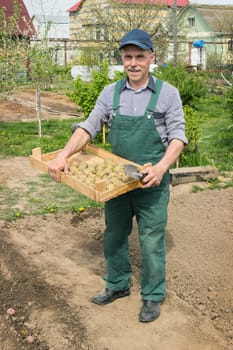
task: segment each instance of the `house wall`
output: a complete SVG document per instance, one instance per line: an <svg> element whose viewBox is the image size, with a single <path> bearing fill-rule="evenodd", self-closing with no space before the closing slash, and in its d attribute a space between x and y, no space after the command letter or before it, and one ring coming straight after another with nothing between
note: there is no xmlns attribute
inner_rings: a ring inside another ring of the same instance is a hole
<svg viewBox="0 0 233 350"><path fill-rule="evenodd" d="M98 9L98 11L107 11L104 9L108 6L108 1L104 0L100 0L97 4L96 0L87 0L89 1L84 1L81 7L78 11L72 12L69 13L70 33L70 39L79 41L80 43L88 41L91 41L96 38L96 29L97 19L95 15L95 9Z"/></svg>
<svg viewBox="0 0 233 350"><path fill-rule="evenodd" d="M189 41L193 41L197 39L201 39L206 40L213 41L217 40L216 35L208 24L198 12L195 8L191 8L187 10L186 10L178 22L179 30L179 34L181 35L183 34L185 38ZM190 23L194 21L193 25Z"/></svg>
<svg viewBox="0 0 233 350"><path fill-rule="evenodd" d="M218 31L214 30L205 18L200 14L196 8L189 7L184 10L180 17L178 21L179 33L179 38L183 37L183 41L189 42L183 51L187 56L191 65L190 47L190 43L192 43L196 40L204 40L205 44L206 63L203 65L208 67L208 64L215 59L216 61L219 60L223 63L229 63L232 59L232 52L229 51L228 46L228 42L230 39L230 33L219 33L219 28ZM199 50L196 50L195 56ZM232 20L232 26L233 24L233 18ZM195 52L195 50L192 51Z"/></svg>

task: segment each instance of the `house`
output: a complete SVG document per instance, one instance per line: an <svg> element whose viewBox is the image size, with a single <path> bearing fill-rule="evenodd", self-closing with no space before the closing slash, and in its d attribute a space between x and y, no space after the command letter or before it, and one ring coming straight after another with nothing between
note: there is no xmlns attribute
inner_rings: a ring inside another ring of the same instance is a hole
<svg viewBox="0 0 233 350"><path fill-rule="evenodd" d="M33 17L33 23L35 28L37 32L38 38L42 38L46 35L48 39L69 39L69 26L68 17L63 15L53 15L55 16L50 15L36 14Z"/></svg>
<svg viewBox="0 0 233 350"><path fill-rule="evenodd" d="M178 16L178 35L180 44L179 47L179 52L183 51L183 54L187 57L188 61L187 63L193 65L198 64L203 65L203 68L214 66L217 64L228 63L232 63L233 57L233 6L212 5L195 5L191 6L187 6L181 10Z"/></svg>
<svg viewBox="0 0 233 350"><path fill-rule="evenodd" d="M120 39L124 33L133 28L140 28L146 30L151 34L152 38L156 45L156 53L161 59L164 53L171 35L170 22L171 14L174 10L174 0L105 0L98 2L95 0L80 0L67 10L69 14L70 32L70 40L78 43L79 49L83 51L86 59L89 54L90 57L94 50L100 55L100 59L109 51L111 57L107 57L116 64L119 58L118 51L118 47ZM178 11L182 8L188 5L188 0L176 0L177 9Z"/></svg>
<svg viewBox="0 0 233 350"><path fill-rule="evenodd" d="M20 9L20 13L18 17L18 23L11 29L9 25L10 19L16 13L14 9L14 0L0 0L0 10L3 10L5 17L5 29L4 26L0 29L0 33L2 30L6 30L9 34L17 35L15 36L21 37L25 37L29 38L35 35L35 29L26 7L23 0L18 0L18 5ZM11 30L13 30L13 33L11 33Z"/></svg>

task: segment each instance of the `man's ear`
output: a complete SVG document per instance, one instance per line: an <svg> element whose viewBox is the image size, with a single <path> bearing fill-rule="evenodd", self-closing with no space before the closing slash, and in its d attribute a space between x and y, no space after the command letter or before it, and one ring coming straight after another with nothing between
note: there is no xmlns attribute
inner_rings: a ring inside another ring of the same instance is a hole
<svg viewBox="0 0 233 350"><path fill-rule="evenodd" d="M155 58L156 58L155 52L152 52L151 59L151 63L154 63L155 62Z"/></svg>
<svg viewBox="0 0 233 350"><path fill-rule="evenodd" d="M122 64L123 64L122 59L122 51L120 49L119 55L121 63Z"/></svg>

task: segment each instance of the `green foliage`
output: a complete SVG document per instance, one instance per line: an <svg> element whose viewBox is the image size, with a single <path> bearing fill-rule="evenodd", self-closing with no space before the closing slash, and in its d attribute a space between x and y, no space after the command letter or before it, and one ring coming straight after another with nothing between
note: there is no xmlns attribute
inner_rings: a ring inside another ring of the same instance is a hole
<svg viewBox="0 0 233 350"><path fill-rule="evenodd" d="M92 75L92 82L87 82L83 81L79 76L74 83L73 92L68 94L71 99L79 106L80 106L86 118L92 110L100 93L107 84L111 81L108 76L109 68L108 70L108 65L106 62L102 62L97 70L93 70Z"/></svg>
<svg viewBox="0 0 233 350"><path fill-rule="evenodd" d="M119 71L115 71L114 73L114 77L113 80L116 81L124 79L126 77L126 73L123 71L124 72Z"/></svg>
<svg viewBox="0 0 233 350"><path fill-rule="evenodd" d="M63 81L63 82L68 79L72 79L71 72L71 65L69 64L64 65L66 66L60 66L58 65L54 66L54 74L57 81Z"/></svg>
<svg viewBox="0 0 233 350"><path fill-rule="evenodd" d="M0 73L1 77L0 82L0 91L11 93L19 84L19 82L25 82L29 79L36 85L43 83L51 83L52 79L56 72L54 61L53 59L56 48L49 47L47 38L48 36L48 31L51 24L50 22L45 29L44 36L39 43L34 44L32 47L29 40L30 27L30 23L24 22L25 29L23 35L18 35L19 30L18 26L21 15L22 6L15 0L13 2L13 13L9 16L7 16L5 7L0 8L0 21L1 25L0 32Z"/></svg>
<svg viewBox="0 0 233 350"><path fill-rule="evenodd" d="M165 67L160 66L153 74L158 78L163 80L173 85L178 88L183 104L184 105L188 105L194 107L199 98L206 96L207 90L204 79L196 72L191 72L186 69L183 65L179 64L175 67L172 63L167 66Z"/></svg>
<svg viewBox="0 0 233 350"><path fill-rule="evenodd" d="M101 60L102 53L101 53L99 48L89 47L87 48L83 48L81 52L80 56L78 59L78 64L87 66L91 67L99 65L99 63Z"/></svg>
<svg viewBox="0 0 233 350"><path fill-rule="evenodd" d="M233 137L232 110L228 104L229 99L224 96L212 96L201 100L198 107L199 113L205 114L208 113L208 118L202 118L201 123L202 135L199 144L199 152L202 156L204 153L208 164L213 165L223 171L228 170L232 170L233 164L233 145L232 141Z"/></svg>
<svg viewBox="0 0 233 350"><path fill-rule="evenodd" d="M196 111L196 110L189 106L184 106L183 111L184 109L184 114L186 125L186 131L185 129L187 139L188 139L189 144L185 147L183 152L180 158L180 166L192 166L199 165L199 163L204 161L204 156L199 154L198 147L201 135L201 131L202 131L200 122L202 118L201 114Z"/></svg>
<svg viewBox="0 0 233 350"><path fill-rule="evenodd" d="M230 179L223 181L225 182L220 181L219 178L211 178L207 180L206 184L208 184L204 187L199 185L193 185L192 190L192 192L196 193L202 191L209 189L207 190L214 190L218 189L218 190L222 189L226 189L232 187L233 187L233 178L228 178Z"/></svg>
<svg viewBox="0 0 233 350"><path fill-rule="evenodd" d="M231 86L226 93L227 105L227 106L231 112L232 120L233 118L233 82Z"/></svg>
<svg viewBox="0 0 233 350"><path fill-rule="evenodd" d="M30 64L29 65L29 69L30 79L35 83L40 83L38 84L49 82L51 83L54 75L56 74L56 66L53 61L53 49L47 46L47 42L42 40L41 44L37 44L32 47L28 50L28 56Z"/></svg>
<svg viewBox="0 0 233 350"><path fill-rule="evenodd" d="M18 2L14 0L13 7L13 13L7 18L5 7L0 8L0 24L1 22L0 31L0 77L1 75L0 84L0 92L11 93L22 80L24 80L26 75L26 70L27 60L25 57L25 53L27 49L28 45L27 38L22 36L20 37L15 34L18 32L18 22L21 14L22 6L18 4Z"/></svg>
<svg viewBox="0 0 233 350"><path fill-rule="evenodd" d="M198 152L198 145L201 135L201 127L200 122L202 117L201 116L196 110L189 106L184 106L183 111L184 109L184 113L186 125L186 136L189 142L188 146L186 147L186 151L189 152Z"/></svg>

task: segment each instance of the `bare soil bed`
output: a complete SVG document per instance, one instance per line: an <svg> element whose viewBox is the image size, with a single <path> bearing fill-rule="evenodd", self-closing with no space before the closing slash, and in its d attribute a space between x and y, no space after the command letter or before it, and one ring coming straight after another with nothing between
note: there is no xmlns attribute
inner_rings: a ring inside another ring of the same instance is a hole
<svg viewBox="0 0 233 350"><path fill-rule="evenodd" d="M233 235L233 188L222 190L207 190L195 193L191 191L192 183L172 187L169 209L169 219L166 236L167 250L167 297L162 307L160 319L148 324L138 323L138 313L141 306L140 293L140 252L138 244L136 223L130 238L130 248L133 271L131 295L103 307L92 304L90 298L92 294L104 288L103 276L105 272L103 252L103 242L104 218L102 209L92 208L80 213L59 213L36 216L32 215L13 221L0 220L0 350L82 350L161 350L230 350L233 345L233 305L232 301L233 279L232 239ZM22 190L21 206L24 207L24 189L30 181L36 181L41 175L40 171L32 168L27 158L19 157L8 159L1 159L0 180L1 188ZM1 205L7 205L7 197L0 193ZM13 316L6 313L9 308L13 308L16 312ZM7 114L0 109L0 121ZM27 115L27 109L19 115Z"/></svg>
<svg viewBox="0 0 233 350"><path fill-rule="evenodd" d="M27 121L36 120L36 112L35 107L36 99L35 90L28 90L26 91L22 91L6 97L0 95L0 121L10 122L13 121ZM57 118L62 119L80 116L80 112L77 112L78 108L67 96L60 92L56 93L48 91L47 92L41 91L41 111L43 120L53 119Z"/></svg>

